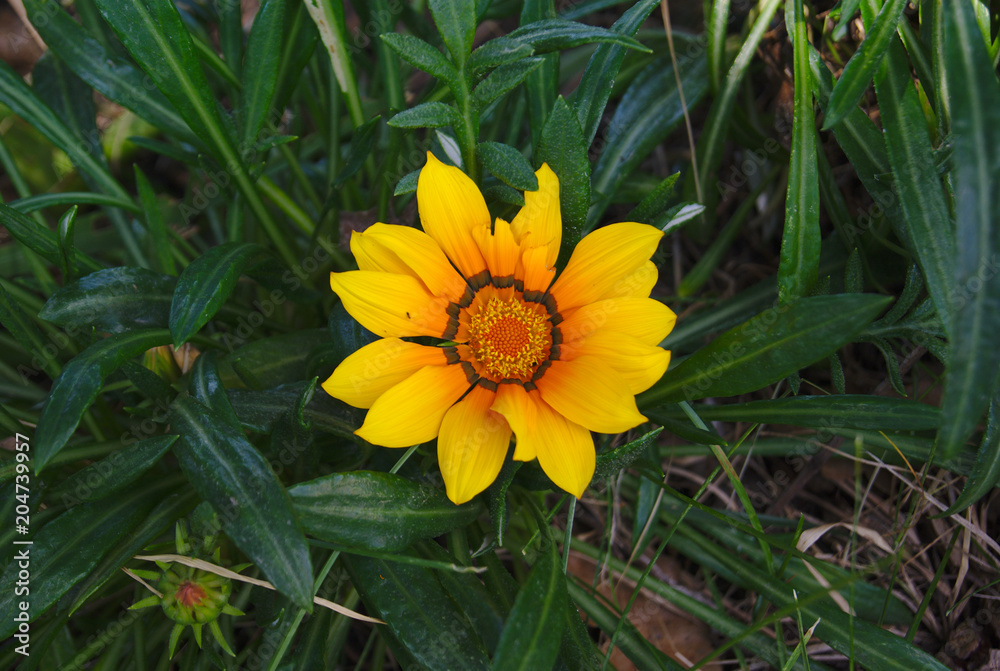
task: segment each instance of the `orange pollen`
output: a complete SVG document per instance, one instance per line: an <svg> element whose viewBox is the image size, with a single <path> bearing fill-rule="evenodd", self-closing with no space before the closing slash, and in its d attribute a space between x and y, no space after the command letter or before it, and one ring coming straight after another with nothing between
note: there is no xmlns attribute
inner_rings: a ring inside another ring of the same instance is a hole
<svg viewBox="0 0 1000 671"><path fill-rule="evenodd" d="M203 587L190 581L183 581L178 587L176 593L176 600L181 606L189 608L199 606L205 599L207 595Z"/></svg>
<svg viewBox="0 0 1000 671"><path fill-rule="evenodd" d="M540 314L537 308L517 298L508 300L492 297L469 321L469 345L483 372L497 380L512 379L530 380L538 366L546 359L551 343L551 325L546 314Z"/></svg>

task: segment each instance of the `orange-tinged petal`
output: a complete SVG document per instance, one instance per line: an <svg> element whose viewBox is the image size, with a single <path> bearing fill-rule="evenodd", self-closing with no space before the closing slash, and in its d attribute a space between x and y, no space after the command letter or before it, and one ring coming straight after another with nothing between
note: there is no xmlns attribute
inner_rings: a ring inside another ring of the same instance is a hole
<svg viewBox="0 0 1000 671"><path fill-rule="evenodd" d="M478 385L463 399L451 407L444 416L438 439L438 460L448 497L456 504L465 503L489 486L499 473L510 444L511 430L504 418L490 409L496 394Z"/></svg>
<svg viewBox="0 0 1000 671"><path fill-rule="evenodd" d="M432 296L420 281L409 275L400 275L374 271L359 270L331 274L331 287L340 297L348 313L369 330L383 337L431 336L440 338L448 326L447 298Z"/></svg>
<svg viewBox="0 0 1000 671"><path fill-rule="evenodd" d="M427 162L421 171L418 181L417 198L419 215L424 231L432 237L464 276L469 278L486 269L486 264L472 233L475 228L490 227L490 215L482 195L472 180L459 169L442 163L428 151Z"/></svg>
<svg viewBox="0 0 1000 671"><path fill-rule="evenodd" d="M520 248L514 239L509 222L499 218L494 222L494 229L492 233L485 227L473 229L473 235L493 277L506 277L514 274L520 257Z"/></svg>
<svg viewBox="0 0 1000 671"><path fill-rule="evenodd" d="M629 222L609 225L587 235L576 247L565 269L553 285L550 292L561 311L614 296L614 291L637 270L643 268L656 249L663 234L659 229L643 224Z"/></svg>
<svg viewBox="0 0 1000 671"><path fill-rule="evenodd" d="M457 301L462 295L467 284L451 264L437 243L423 231L405 226L376 223L361 234L352 234L351 247L363 270L360 252L368 264L373 262L383 268L390 272L411 275L421 280L433 294L445 296L452 301Z"/></svg>
<svg viewBox="0 0 1000 671"><path fill-rule="evenodd" d="M443 417L447 411L469 388L470 384L462 368L457 365L426 366L382 394L371 407L361 428L356 431L356 435L373 444L389 447L405 447L429 441L438 435Z"/></svg>
<svg viewBox="0 0 1000 671"><path fill-rule="evenodd" d="M630 335L607 330L600 330L586 338L562 343L560 356L561 360L572 360L581 356L591 356L605 363L621 375L627 384L632 395L646 390L662 377L668 366L670 359L670 352L658 347L645 344Z"/></svg>
<svg viewBox="0 0 1000 671"><path fill-rule="evenodd" d="M570 361L554 361L535 383L543 399L555 410L571 421L579 424L590 430L609 434L623 432L645 422L646 418L638 412L634 397L622 376L607 364L592 356L581 356Z"/></svg>
<svg viewBox="0 0 1000 671"><path fill-rule="evenodd" d="M559 179L547 164L543 164L535 174L540 188L536 191L528 191L524 193L525 205L515 217L511 224L515 240L524 247L533 247L544 246L547 250L545 258L546 265L550 267L554 266L560 250L562 231L562 225L559 194Z"/></svg>
<svg viewBox="0 0 1000 671"><path fill-rule="evenodd" d="M647 345L657 345L670 333L676 321L676 315L664 304L650 298L621 298L602 300L579 308L564 316L560 328L564 342L586 337L600 330L607 330L630 335Z"/></svg>
<svg viewBox="0 0 1000 671"><path fill-rule="evenodd" d="M404 341L397 338L384 338L364 346L344 359L322 386L327 393L355 407L368 408L386 391L425 366L446 364L446 355L443 349Z"/></svg>
<svg viewBox="0 0 1000 671"><path fill-rule="evenodd" d="M522 262L516 274L517 278L523 281L525 291L532 291L545 292L550 286L555 275L555 269L545 261L548 253L546 246L523 249Z"/></svg>
<svg viewBox="0 0 1000 671"><path fill-rule="evenodd" d="M537 405L536 400L529 398L529 394L521 384L500 384L492 408L496 412L504 416L517 438L513 459L526 462L537 458L533 437L536 423Z"/></svg>

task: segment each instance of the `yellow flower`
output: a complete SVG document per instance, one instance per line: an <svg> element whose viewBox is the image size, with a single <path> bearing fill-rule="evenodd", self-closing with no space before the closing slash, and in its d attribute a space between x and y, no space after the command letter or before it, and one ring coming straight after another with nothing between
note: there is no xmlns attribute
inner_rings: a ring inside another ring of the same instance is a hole
<svg viewBox="0 0 1000 671"><path fill-rule="evenodd" d="M512 221L492 220L480 191L460 169L444 165L430 153L418 180L417 203L423 229L377 224L350 239L360 270L331 274L331 285L349 313L366 328L383 337L348 356L322 386L330 395L369 412L357 435L374 444L401 448L438 438L438 459L449 498L457 504L470 500L496 479L514 434L516 438L513 460L537 461L556 486L580 497L594 475L595 451L591 431L610 434L626 431L647 420L637 409L634 396L657 382L668 366L670 353L657 346L674 326L675 314L649 295L658 275L651 259L663 233L639 222L613 224L590 233L576 247L565 269L553 283L562 232L558 178L546 164L536 172L540 190L525 193L525 205ZM402 339L424 335L444 341L440 346L427 346Z"/></svg>

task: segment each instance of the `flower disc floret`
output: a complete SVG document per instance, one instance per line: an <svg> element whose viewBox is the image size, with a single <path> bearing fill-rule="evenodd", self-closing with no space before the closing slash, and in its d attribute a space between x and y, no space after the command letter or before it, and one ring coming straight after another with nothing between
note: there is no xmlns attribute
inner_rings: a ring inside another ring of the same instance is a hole
<svg viewBox="0 0 1000 671"><path fill-rule="evenodd" d="M516 379L525 382L529 381L539 366L547 359L551 342L551 326L547 313L539 313L536 305L527 304L518 296L507 300L494 296L475 314L470 317L469 336L469 345L476 360L480 374L496 382L508 379Z"/></svg>

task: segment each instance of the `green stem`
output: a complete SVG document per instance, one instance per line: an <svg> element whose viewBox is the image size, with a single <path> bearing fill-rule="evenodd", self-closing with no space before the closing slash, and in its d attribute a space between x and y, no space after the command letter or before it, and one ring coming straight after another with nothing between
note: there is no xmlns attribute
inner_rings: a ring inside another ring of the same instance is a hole
<svg viewBox="0 0 1000 671"><path fill-rule="evenodd" d="M364 114L347 44L345 22L343 7L340 3L329 0L306 0L306 8L317 27L322 41L329 52L332 66L340 89L347 101L349 113L355 128L364 124Z"/></svg>

